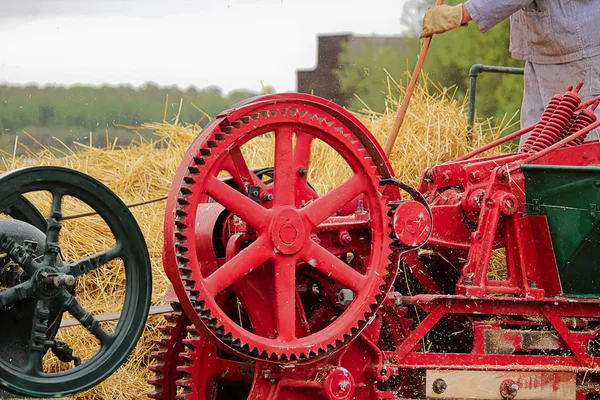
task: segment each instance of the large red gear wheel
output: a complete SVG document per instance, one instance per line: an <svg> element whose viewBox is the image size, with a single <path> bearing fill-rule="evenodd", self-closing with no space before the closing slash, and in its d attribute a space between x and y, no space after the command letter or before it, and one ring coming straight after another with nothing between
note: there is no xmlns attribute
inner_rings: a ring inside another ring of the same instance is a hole
<svg viewBox="0 0 600 400"><path fill-rule="evenodd" d="M367 131L348 114L337 108L328 108L325 101L309 96L288 99L277 97L251 103L222 115L205 129L190 148L175 179L168 201L165 223L164 266L185 311L196 327L209 337L217 339L220 345L254 358L274 361L305 360L335 350L358 334L374 315L395 277L397 266L388 261L390 240L388 233L387 201L393 200L382 194L379 179L392 175L389 166L379 147ZM211 272L203 268L194 241L198 205L213 200L219 203L254 229L257 238L228 262ZM296 266L300 263L307 263L352 291L355 298L344 312L323 329L300 337L296 330ZM370 257L363 271L357 271L312 240L311 235L314 229L361 195L368 211L371 245ZM276 335L258 335L234 323L218 305L215 296L243 280L255 270L270 270L273 277L273 295L261 303L243 305L270 309L276 323ZM334 149L352 169L353 177L337 187L299 209L301 193L306 193L306 172L309 168L310 144L316 137ZM249 169L240 150L241 146L260 135L272 132L275 138L274 183L265 186ZM236 191L216 177L224 170L230 173L241 189ZM259 193L272 194L272 198L251 200L253 186L259 186Z"/></svg>

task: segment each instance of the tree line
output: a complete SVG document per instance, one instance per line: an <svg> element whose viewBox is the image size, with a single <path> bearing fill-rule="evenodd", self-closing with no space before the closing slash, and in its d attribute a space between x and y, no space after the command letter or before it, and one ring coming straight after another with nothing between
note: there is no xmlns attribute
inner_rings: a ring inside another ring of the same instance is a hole
<svg viewBox="0 0 600 400"><path fill-rule="evenodd" d="M237 102L257 94L251 91L241 90L224 94L220 88L214 87L199 89L193 87L183 90L176 87L163 87L150 83L138 88L127 86L104 86L100 87L78 86L69 87L51 86L44 87L30 86L0 86L0 127L2 134L13 135L28 127L43 127L80 128L91 131L99 129L112 128L116 124L136 126L146 122L162 121L164 117L169 121L178 115L180 121L192 123L201 122L206 115L213 115ZM180 103L183 98L183 102L180 111Z"/></svg>

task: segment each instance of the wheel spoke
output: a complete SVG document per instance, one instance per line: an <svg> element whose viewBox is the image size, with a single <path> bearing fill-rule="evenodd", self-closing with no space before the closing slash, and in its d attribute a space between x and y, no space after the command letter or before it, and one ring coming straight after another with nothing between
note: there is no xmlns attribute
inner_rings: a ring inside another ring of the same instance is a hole
<svg viewBox="0 0 600 400"><path fill-rule="evenodd" d="M66 265L60 269L65 273L77 277L85 274L100 267L105 265L116 258L120 257L120 249L119 246L103 251L73 263Z"/></svg>
<svg viewBox="0 0 600 400"><path fill-rule="evenodd" d="M47 337L47 332L49 324L51 300L47 299L38 299L36 302L33 319L31 335L29 343L27 364L24 366L24 370L29 374L40 374L42 371L42 359L48 346Z"/></svg>
<svg viewBox="0 0 600 400"><path fill-rule="evenodd" d="M314 140L314 136L301 132L296 132L295 134L296 140L294 150L294 161L295 165L301 165L308 170L310 166L311 145L313 140Z"/></svg>
<svg viewBox="0 0 600 400"><path fill-rule="evenodd" d="M47 220L48 224L46 235L46 242L44 254L44 264L51 266L55 266L60 250L58 241L59 239L59 235L62 225L62 213L61 209L62 205L62 201L64 194L62 191L56 190L52 192L52 202L49 216Z"/></svg>
<svg viewBox="0 0 600 400"><path fill-rule="evenodd" d="M361 184L361 180L357 175L330 191L323 196L308 204L302 211L308 218L315 227L333 215L345 205L355 198L364 191L364 187Z"/></svg>
<svg viewBox="0 0 600 400"><path fill-rule="evenodd" d="M303 305L301 299L299 292L296 290L295 298L296 302L296 312L298 317L296 326L297 338L300 332L301 337L308 336L311 332L308 319Z"/></svg>
<svg viewBox="0 0 600 400"><path fill-rule="evenodd" d="M275 149L274 172L274 205L288 205L295 206L295 191L296 175L294 172L293 135L293 129L290 127L286 127L275 130Z"/></svg>
<svg viewBox="0 0 600 400"><path fill-rule="evenodd" d="M25 248L3 233L0 233L0 249L3 249L9 255L11 259L15 262L26 272L29 277L33 276L36 270L41 267L41 264L35 261L33 257L29 254Z"/></svg>
<svg viewBox="0 0 600 400"><path fill-rule="evenodd" d="M91 333L98 339L103 346L112 341L112 336L103 330L99 321L90 313L83 308L77 301L75 297L66 291L62 291L62 296L63 304L66 310L74 317Z"/></svg>
<svg viewBox="0 0 600 400"><path fill-rule="evenodd" d="M30 298L35 292L33 282L31 279L17 285L4 290L0 292L0 307L7 307L15 304L22 300Z"/></svg>
<svg viewBox="0 0 600 400"><path fill-rule="evenodd" d="M269 245L268 240L262 235L258 240L240 252L209 276L206 279L206 287L210 294L215 296L223 290L231 286L246 275L272 258L273 252L273 248Z"/></svg>
<svg viewBox="0 0 600 400"><path fill-rule="evenodd" d="M295 339L295 330L296 326L295 322L296 308L296 285L295 281L296 263L296 258L287 256L277 256L275 260L274 272L275 276L274 282L275 296L275 305L277 325L278 337L284 341Z"/></svg>
<svg viewBox="0 0 600 400"><path fill-rule="evenodd" d="M239 147L232 147L229 151L230 164L226 170L231 174L233 179L238 185L244 194L248 195L248 186L253 186L261 183L260 179L252 172L250 171L243 155Z"/></svg>
<svg viewBox="0 0 600 400"><path fill-rule="evenodd" d="M263 207L229 186L215 177L211 175L206 181L205 190L212 198L242 219L256 229L260 231L261 227L269 221L268 216L268 211Z"/></svg>
<svg viewBox="0 0 600 400"><path fill-rule="evenodd" d="M305 253L304 260L329 277L334 280L355 292L359 292L362 288L365 281L365 277L322 247L314 242L310 241L309 247Z"/></svg>

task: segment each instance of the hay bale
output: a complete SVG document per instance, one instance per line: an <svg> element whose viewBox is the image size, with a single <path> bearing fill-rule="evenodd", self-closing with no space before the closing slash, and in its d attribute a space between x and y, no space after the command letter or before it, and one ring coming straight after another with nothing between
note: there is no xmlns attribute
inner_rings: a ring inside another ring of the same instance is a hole
<svg viewBox="0 0 600 400"><path fill-rule="evenodd" d="M155 123L132 129L152 131L151 139L136 138L130 146L116 147L108 142L106 148L94 148L88 145L80 145L73 151L65 147L55 148L25 149L27 154L18 158L5 153L0 161L0 171L32 165L59 165L79 170L95 177L104 183L128 204L164 197L169 190L174 174L188 147L201 130L198 126L163 123ZM422 85L416 91L391 158L392 164L398 176L405 182L416 185L424 168L453 159L500 136L503 128L479 124L474 128L472 143L467 137L466 103L456 100L453 92L447 90L431 93ZM141 399L150 389L146 383L150 353L153 348L152 339L160 335L157 327L162 321L162 317L151 317L141 340L128 363L102 384L77 397L84 399ZM153 282L153 305L160 304L162 296L169 284L162 268L163 220L165 201L138 207L132 210L145 236L152 262ZM103 313L119 311L121 306L123 283L122 268L102 268L99 273L85 278L79 293L82 305L92 312ZM81 257L105 248L112 238L97 216L65 221L65 227L61 233L61 243L66 254ZM313 144L312 165L309 180L321 193L344 180L349 172L323 142ZM384 143L395 116L397 97L404 94L403 89L388 92L389 106L383 114L366 109L357 113L380 143ZM85 359L94 354L94 345L81 327L61 329L61 337L73 347L74 353ZM273 155L265 150L272 139L266 136L242 149L250 166L272 166ZM82 205L74 202L65 206L65 216L90 211ZM31 199L42 209L48 209L49 197ZM55 370L63 368L57 360L49 360Z"/></svg>

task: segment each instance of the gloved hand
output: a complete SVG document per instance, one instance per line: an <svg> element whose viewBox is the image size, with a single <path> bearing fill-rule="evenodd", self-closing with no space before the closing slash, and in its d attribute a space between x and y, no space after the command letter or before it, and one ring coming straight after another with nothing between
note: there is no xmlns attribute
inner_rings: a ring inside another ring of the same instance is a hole
<svg viewBox="0 0 600 400"><path fill-rule="evenodd" d="M423 21L423 29L420 38L428 37L437 34L446 32L460 27L463 23L463 4L453 6L444 5L431 7L426 12Z"/></svg>

